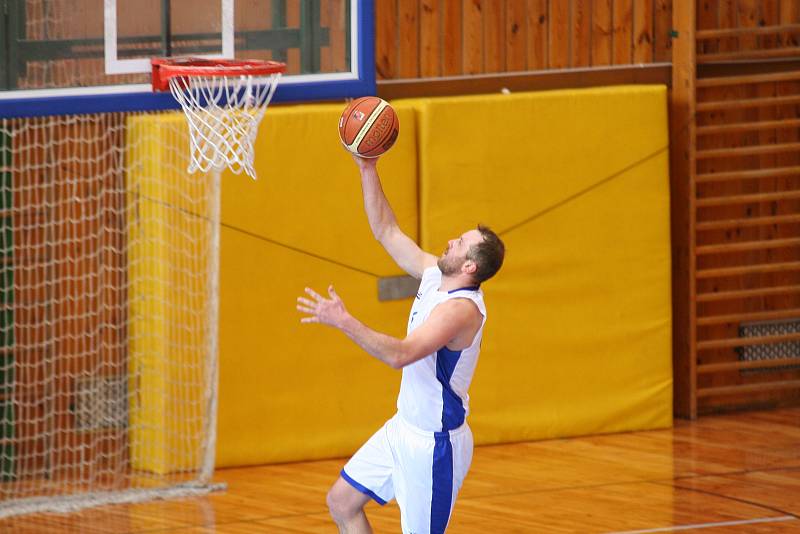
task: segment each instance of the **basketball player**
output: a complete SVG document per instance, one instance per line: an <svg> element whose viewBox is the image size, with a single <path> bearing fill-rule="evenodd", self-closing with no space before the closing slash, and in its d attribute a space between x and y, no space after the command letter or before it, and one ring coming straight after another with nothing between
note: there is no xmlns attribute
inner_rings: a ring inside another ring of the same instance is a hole
<svg viewBox="0 0 800 534"><path fill-rule="evenodd" d="M370 498L382 505L396 497L400 508L402 529L405 534L443 533L446 529L454 502L471 462L473 445L471 430L465 421L468 411L468 389L476 366L486 313L480 284L498 272L504 258L504 245L495 233L481 225L449 241L447 250L438 258L423 251L402 232L383 192L376 167L377 159L366 159L355 156L361 175L365 211L374 235L401 268L422 282L411 310L406 338L398 339L372 330L348 313L342 301L330 285L327 299L306 287L308 298L298 297L298 310L309 315L300 320L305 323L322 323L339 329L369 354L392 367L403 370L397 413L360 448L344 467L328 494L327 500L330 512L341 533L372 533L363 508Z"/></svg>

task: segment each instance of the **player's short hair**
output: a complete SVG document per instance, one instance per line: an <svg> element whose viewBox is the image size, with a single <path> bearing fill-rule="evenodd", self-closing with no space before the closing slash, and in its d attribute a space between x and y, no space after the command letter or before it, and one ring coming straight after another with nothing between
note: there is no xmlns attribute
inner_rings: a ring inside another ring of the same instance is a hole
<svg viewBox="0 0 800 534"><path fill-rule="evenodd" d="M476 282L479 284L495 275L501 267L504 259L505 249L504 243L496 233L489 228L479 224L477 229L483 237L483 241L477 244L471 246L467 253L466 258L473 261L476 265L477 269L473 276Z"/></svg>

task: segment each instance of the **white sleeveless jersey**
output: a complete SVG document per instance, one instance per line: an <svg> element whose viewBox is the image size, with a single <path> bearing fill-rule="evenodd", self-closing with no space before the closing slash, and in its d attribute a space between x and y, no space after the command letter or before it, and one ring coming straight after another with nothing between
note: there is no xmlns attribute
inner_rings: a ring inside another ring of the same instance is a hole
<svg viewBox="0 0 800 534"><path fill-rule="evenodd" d="M469 347L459 351L453 351L443 347L431 354L403 368L401 386L397 402L398 412L404 420L422 430L436 432L455 430L463 424L469 412L468 403L468 391L477 363L486 313L482 292L479 287L469 287L444 292L438 291L443 273L434 265L424 271L419 291L411 309L407 331L408 335L425 322L435 307L444 301L455 298L467 298L474 302L483 316L481 326Z"/></svg>

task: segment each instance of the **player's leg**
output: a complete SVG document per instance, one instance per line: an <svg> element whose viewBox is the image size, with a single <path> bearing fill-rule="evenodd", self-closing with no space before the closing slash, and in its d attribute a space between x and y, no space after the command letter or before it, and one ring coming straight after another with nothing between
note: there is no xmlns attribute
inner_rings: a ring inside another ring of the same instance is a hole
<svg viewBox="0 0 800 534"><path fill-rule="evenodd" d="M327 503L329 511L341 534L370 534L372 531L363 509L371 497L359 491L341 477L339 477L327 494Z"/></svg>
<svg viewBox="0 0 800 534"><path fill-rule="evenodd" d="M328 494L327 500L330 513L341 532L353 533L372 532L363 510L363 508L370 498L382 505L394 498L394 489L392 477L393 463L392 451L387 436L386 424L372 436L353 456L342 469L340 478L335 482Z"/></svg>

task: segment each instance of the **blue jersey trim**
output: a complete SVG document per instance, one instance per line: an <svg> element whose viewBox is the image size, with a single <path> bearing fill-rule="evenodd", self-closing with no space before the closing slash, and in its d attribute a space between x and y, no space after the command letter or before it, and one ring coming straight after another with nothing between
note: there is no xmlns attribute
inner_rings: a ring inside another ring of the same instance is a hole
<svg viewBox="0 0 800 534"><path fill-rule="evenodd" d="M465 410L463 406L462 400L453 390L450 384L450 380L460 357L463 351L453 351L443 347L436 352L436 376L442 387L443 408L442 409L442 431L446 431L455 429L459 427L464 423L465 417Z"/></svg>
<svg viewBox="0 0 800 534"><path fill-rule="evenodd" d="M346 473L343 468L340 472L341 477L358 491L370 497L382 506L386 504L387 501L383 500L375 493L356 481Z"/></svg>
<svg viewBox="0 0 800 534"><path fill-rule="evenodd" d="M480 286L469 286L467 287L463 287L448 291L448 294L451 294L455 292L462 291L476 291L480 289Z"/></svg>
<svg viewBox="0 0 800 534"><path fill-rule="evenodd" d="M453 451L448 432L437 433L435 435L435 443L433 455L431 513L430 534L444 534L450 517L453 489Z"/></svg>

